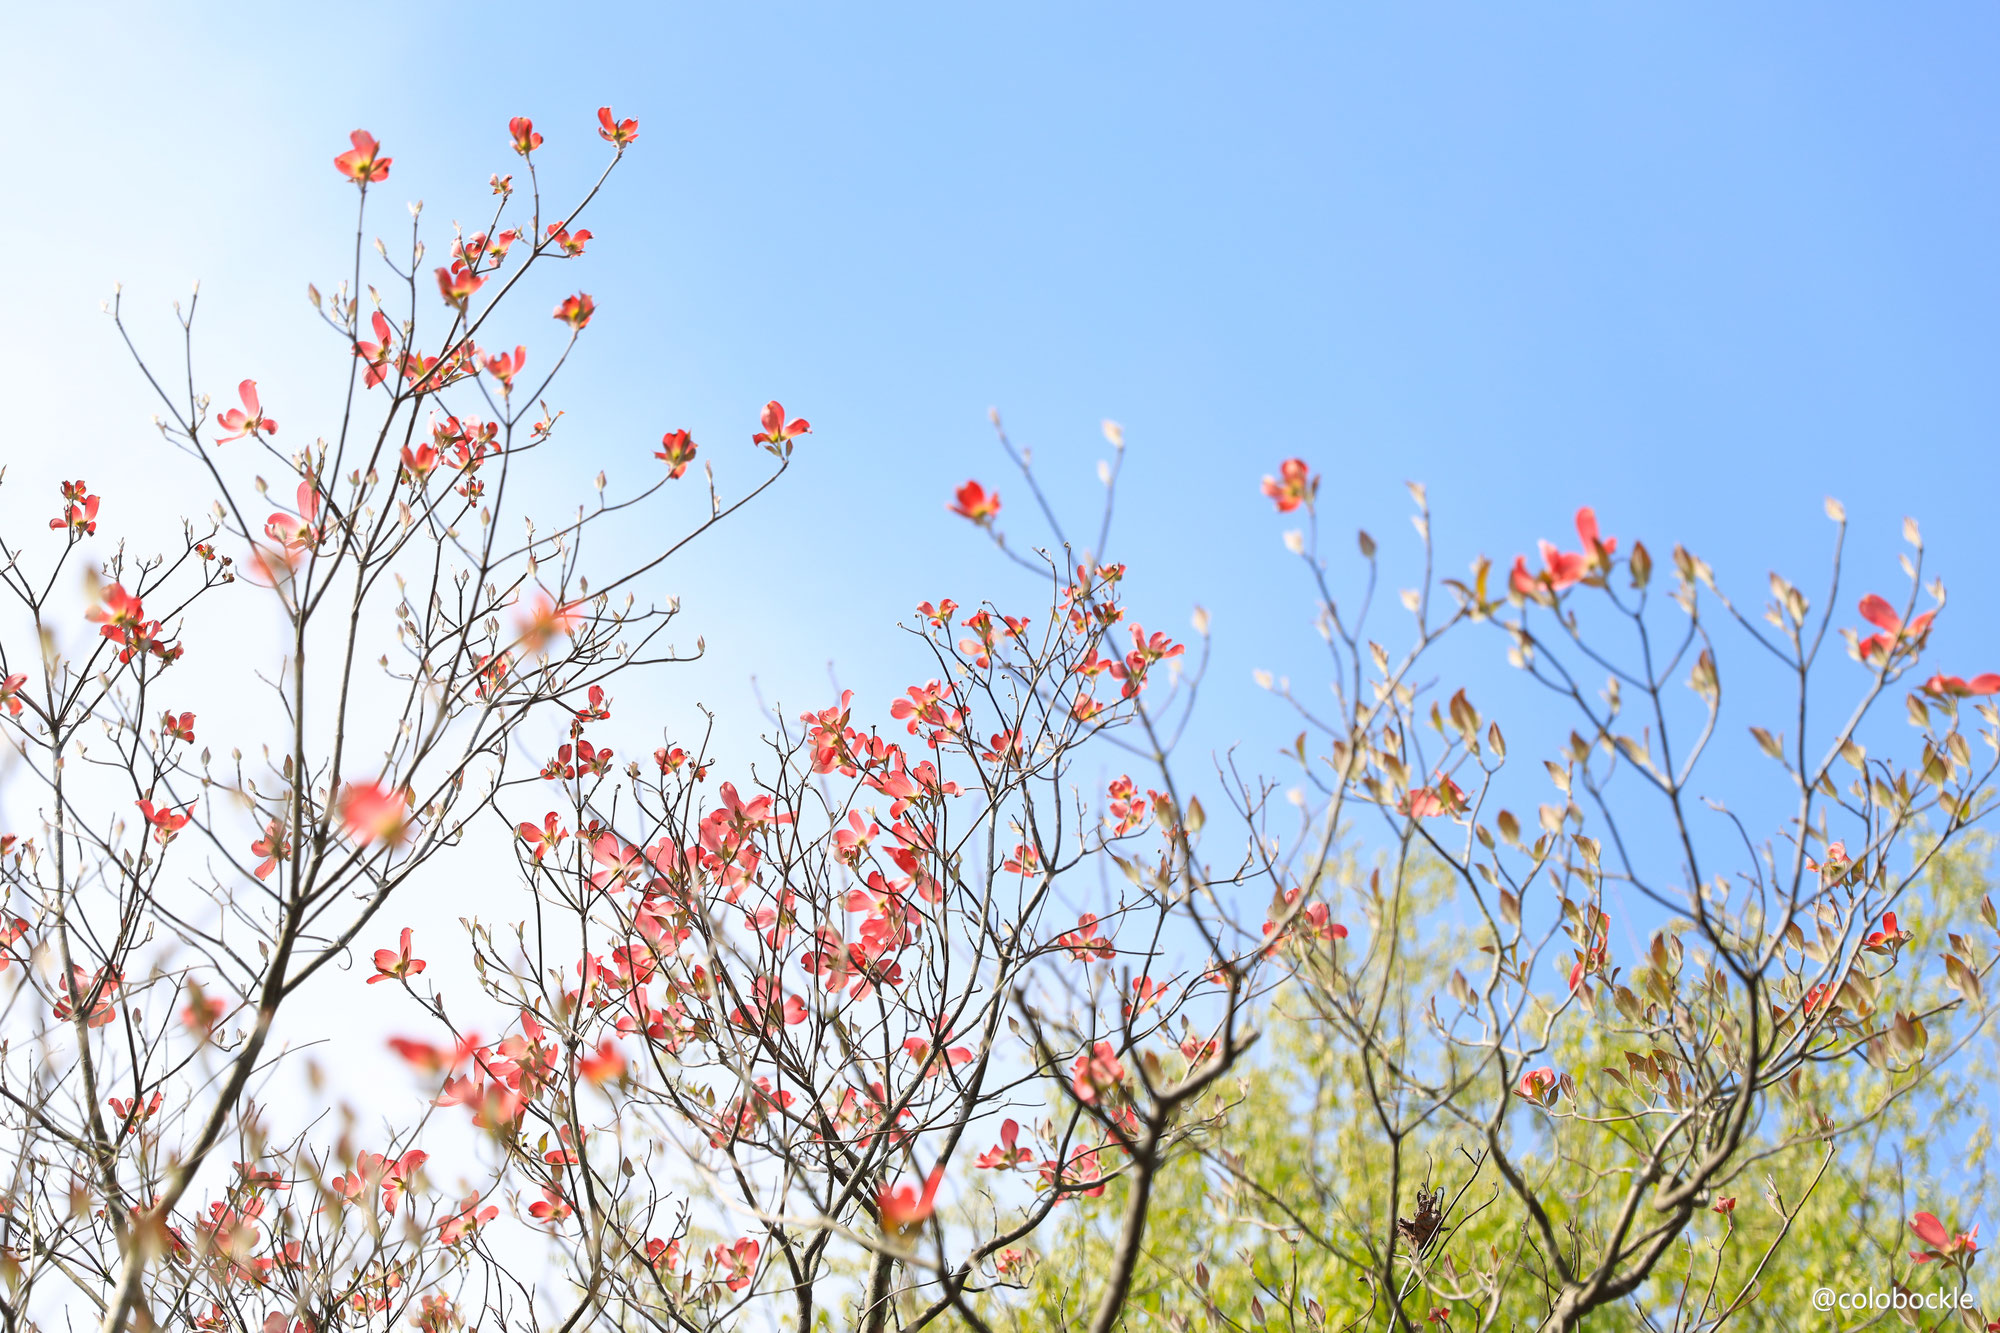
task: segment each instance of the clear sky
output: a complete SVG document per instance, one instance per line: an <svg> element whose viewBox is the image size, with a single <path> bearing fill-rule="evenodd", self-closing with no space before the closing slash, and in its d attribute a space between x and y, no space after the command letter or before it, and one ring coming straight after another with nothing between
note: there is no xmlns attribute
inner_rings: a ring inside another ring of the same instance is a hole
<svg viewBox="0 0 2000 1333"><path fill-rule="evenodd" d="M1822 495L1841 495L1856 523L1851 598L1892 584L1901 517L1918 515L1954 594L1946 668L2000 670L2000 565L1993 556L1999 210L2000 12L1989 6L1091 5L203 6L35 5L11 16L0 98L9 154L0 371L8 390L6 516L79 473L117 507L168 502L144 395L95 309L115 281L164 349L166 303L203 278L202 374L215 390L254 375L275 415L305 436L346 368L301 297L343 272L351 192L328 161L362 125L396 158L376 223L400 228L402 200L422 196L435 223L480 216L488 172L513 169L505 119L533 115L558 180L580 182L601 156L590 118L603 101L642 120L642 139L599 213L578 282L601 302L582 357L558 393L579 494L597 469L642 480L663 429L691 425L727 478L749 475L754 409L773 395L815 423L789 491L665 580L716 658L664 690L747 718L752 670L795 711L828 693L824 663L877 699L925 673L891 628L922 597L1027 597L943 504L969 475L997 482L1013 519L1025 507L985 424L992 404L1083 513L1108 416L1129 430L1125 543L1141 617L1183 627L1192 602L1210 606L1221 646L1204 745L1243 735L1260 755L1289 735L1249 670L1310 671L1310 608L1256 482L1287 455L1315 461L1332 527L1369 526L1407 559L1405 478L1428 481L1448 569L1482 550L1504 561L1594 502L1609 532L1697 549L1754 605L1773 565L1815 588L1823 566Z"/></svg>
<svg viewBox="0 0 2000 1333"><path fill-rule="evenodd" d="M884 627L913 603L996 573L941 507L951 485L984 475L1015 505L984 418L996 404L1061 485L1087 499L1106 415L1129 426L1130 555L1177 624L1194 599L1215 607L1231 671L1253 658L1282 670L1298 603L1257 478L1294 452L1323 468L1331 521L1403 533L1402 479L1428 480L1452 565L1481 548L1504 558L1594 501L1610 531L1687 542L1750 587L1821 535L1820 495L1842 494L1884 575L1902 514L1920 514L1959 601L1958 628L2000 665L2000 589L1988 541L1995 490L1996 114L2000 18L1989 6L788 6L245 6L35 5L13 16L0 97L9 143L5 357L16 479L147 466L146 407L95 309L116 279L163 335L165 302L204 279L203 364L217 387L254 374L279 404L306 400L336 374L299 293L338 274L350 192L327 165L351 127L370 127L398 161L377 221L420 194L437 222L476 215L488 171L509 168L504 119L527 112L550 134L547 162L573 180L598 159L590 115L605 100L643 121L639 150L593 225L600 239L579 279L602 303L590 348L563 393L579 475L651 465L644 448L671 424L722 441L774 394L817 423L796 487L729 556L729 606L714 567L681 588L708 639L747 609L743 658L777 643L871 683Z"/></svg>

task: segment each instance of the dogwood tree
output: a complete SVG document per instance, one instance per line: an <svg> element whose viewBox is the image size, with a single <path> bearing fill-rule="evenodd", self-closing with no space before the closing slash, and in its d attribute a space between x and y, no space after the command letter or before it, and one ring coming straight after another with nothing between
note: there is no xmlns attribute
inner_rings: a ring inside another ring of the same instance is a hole
<svg viewBox="0 0 2000 1333"><path fill-rule="evenodd" d="M1191 695L1179 643L1128 622L1119 565L1075 549L1038 562L1045 595L1036 608L930 602L917 609L925 670L868 725L847 696L783 724L761 766L707 744L617 740L616 680L679 660L661 640L677 606L649 599L648 574L776 483L811 429L773 400L747 433L769 468L733 495L708 470L706 516L632 568L586 565L587 536L683 484L702 446L681 426L663 433L651 484L550 517L535 456L559 436L551 385L591 325L595 298L562 282L552 352L489 346L502 312L587 255L586 212L640 131L603 109L604 172L574 205L546 202L536 171L544 135L525 117L507 126L516 172L491 177L492 217L428 265L422 223L368 265L370 212L393 162L364 130L333 160L359 210L350 275L312 300L347 380L336 421L306 426L243 377L215 411L186 354L174 379L126 337L160 404L160 438L215 497L170 553L138 557L116 539L119 488L66 481L47 536L0 546L18 623L0 643L11 773L5 855L11 1036L0 1097L13 1171L0 1222L0 1317L19 1327L88 1307L102 1328L564 1327L720 1327L775 1301L804 1328L841 1306L863 1327L978 1319L970 1296L1023 1285L1037 1227L1120 1172L1142 1179L1200 1124L1199 1097L1243 1052L1249 979L1218 937L1204 969L1170 971L1169 920L1201 921L1220 884L1196 859L1200 804L1127 777L1084 791L1076 756L1109 731L1159 728ZM429 1113L375 1134L277 1123L255 1096L286 1062L279 1023L313 1025L303 997L359 955L416 1007L381 1058L427 1089ZM446 1005L425 976L437 942L398 922L398 900L475 846L516 852L518 892L467 919L484 1009ZM257 754L207 743L238 724L177 706L189 673L236 673L282 723ZM202 628L212 606L275 606L285 628L280 662L260 663ZM440 1135L480 1136L486 1181L466 1195L442 1190L426 1170ZM1103 914L1077 909L1061 877L1099 856L1125 866L1132 890ZM489 1240L505 1209L515 1240Z"/></svg>
<svg viewBox="0 0 2000 1333"><path fill-rule="evenodd" d="M1318 475L1296 458L1263 482L1304 570L1330 656L1330 703L1263 676L1303 729L1292 746L1304 819L1266 867L1283 891L1264 926L1289 977L1270 1013L1287 1058L1268 1068L1253 1106L1287 1105L1297 1117L1282 1127L1254 1110L1235 1116L1185 1162L1171 1198L1202 1190L1207 1220L1154 1246L1132 1324L1349 1327L1576 1328L1606 1312L1656 1328L1793 1327L1814 1286L1839 1277L1903 1300L1926 1327L1989 1327L1969 1273L1977 1248L1970 1193L1938 1168L1955 1150L1983 1153L1994 1074L1985 1022L1997 927L1986 875L2000 727L2000 674L1963 669L1941 622L1945 596L1912 521L1895 596L1845 591L1845 510L1830 499L1831 567L1819 598L1774 572L1762 608L1745 607L1710 565L1679 545L1658 566L1645 543L1611 537L1589 507L1577 512L1575 550L1545 540L1502 572L1482 556L1462 579L1436 579L1427 495L1414 486L1421 580L1401 595L1406 646L1392 651L1372 607L1380 557L1364 531L1358 594L1343 600L1319 536ZM1505 728L1478 700L1501 691L1438 646L1469 634L1554 703ZM1073 1279L1120 1254L1115 1223L1075 1229L1037 1294L1038 1313L1064 1318ZM1341 947L1326 948L1287 902L1347 902ZM1753 702L1725 722L1724 682ZM1881 1248L1827 1243L1855 1228Z"/></svg>
<svg viewBox="0 0 2000 1333"><path fill-rule="evenodd" d="M1204 612L1187 644L1127 606L1128 567L1108 553L1124 434L1114 425L1091 539L1072 539L1024 454L998 434L1047 531L1010 544L999 485L966 481L949 508L992 539L1007 578L913 607L907 687L890 699L825 698L773 719L761 753L727 752L709 733L664 736L621 683L681 661L655 571L779 482L813 428L774 399L722 450L667 422L643 486L549 514L557 377L592 325L587 210L639 138L639 121L599 110L603 173L567 207L543 199L543 133L521 116L494 140L519 161L490 179L492 214L429 263L420 207L404 240L368 242L391 158L362 130L334 160L359 216L346 279L310 297L345 385L335 413L307 424L244 368L217 411L194 367L191 302L170 376L111 311L160 407L160 439L214 503L160 556L120 542L132 496L68 480L30 532L0 534L13 622L0 632L0 723L15 758L4 799L6 1044L0 1047L0 1321L23 1330L85 1315L102 1329L595 1328L1136 1326L1188 1317L1158 1299L1163 1266L1206 1318L1348 1326L1533 1322L1563 1329L1663 1282L1663 1260L1700 1219L1726 1213L1766 1145L1835 1144L1911 1093L1976 1027L1993 950L1963 935L1926 939L1907 904L1988 809L1999 677L1923 668L1936 630L1914 528L1902 605L1870 595L1847 639L1858 705L1821 726L1806 686L1837 626L1839 565L1820 610L1775 576L1764 621L1739 612L1702 561L1676 547L1670 576L1578 514L1579 549L1436 581L1427 507L1406 651L1373 639L1374 542L1359 606L1339 602L1317 538L1318 477L1297 458L1264 483L1306 568L1333 666L1332 710L1300 700L1298 818L1269 779L1178 755L1208 659ZM1258 1115L1259 1039L1275 1025L1361 1089L1367 1163L1312 1182L1322 1201L1354 1192L1336 1224L1249 1168L1231 1136ZM1753 730L1793 808L1761 842L1689 784L1722 719L1719 620L1797 683L1796 722ZM1306 1231L1361 1280L1336 1297L1256 1267L1244 1310L1225 1309L1205 1259L1175 1269L1154 1242L1192 1164L1242 1225ZM1505 733L1464 688L1426 675L1444 635L1482 635L1577 718L1538 759L1554 797L1519 819ZM359 1041L421 1108L403 1123L284 1116L265 1088L314 1073L297 1049L315 1038ZM412 892L505 858L513 869L466 910L460 941L413 926ZM598 565L598 534L697 487L699 518L624 566ZM378 1050L323 998L337 986L396 995L405 1020ZM1899 688L1921 741L1901 762L1862 749L1866 718ZM1925 1210L1910 1219L1932 1272L1966 1272L1974 1233ZM1451 901L1478 922L1449 962L1415 938ZM553 301L553 338L503 347L499 331L521 303ZM1622 954L1612 894L1660 914L1644 956ZM1711 1281L1685 1326L1713 1327L1745 1306L1755 1278L1733 1295ZM229 633L249 606L283 627L274 662ZM1558 1197L1531 1152L1590 1170L1584 1196ZM1877 1070L1858 1100L1824 1095L1824 1068ZM462 953L477 992L438 990L440 950ZM187 706L194 674L239 702L223 717ZM1509 1241L1471 1245L1469 1197ZM1585 634L1585 606L1628 636L1617 648ZM443 1155L477 1163L477 1179L446 1187ZM1950 993L1912 979L1934 954Z"/></svg>

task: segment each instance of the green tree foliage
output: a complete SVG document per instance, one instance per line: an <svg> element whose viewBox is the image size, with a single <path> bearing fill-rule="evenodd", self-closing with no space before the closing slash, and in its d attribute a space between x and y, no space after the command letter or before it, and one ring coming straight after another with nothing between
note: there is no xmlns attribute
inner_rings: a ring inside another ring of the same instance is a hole
<svg viewBox="0 0 2000 1333"><path fill-rule="evenodd" d="M1421 1264L1395 1263L1401 1309L1420 1325L1438 1310L1451 1330L1539 1328L1552 1294L1526 1257L1525 1222L1480 1159L1481 1136L1448 1118L1431 1120L1394 1161L1354 1048L1317 1017L1297 984L1275 997L1262 1057L1244 1070L1215 1129L1163 1171L1123 1329L1335 1329L1384 1325L1381 1238L1392 1216L1414 1221L1425 1189L1441 1190L1446 1223ZM1934 1033L1920 1060L1825 1062L1801 1078L1796 1092L1764 1099L1739 1167L1716 1188L1709 1209L1639 1291L1592 1317L1593 1328L1789 1330L1808 1320L1813 1291L1960 1289L1966 1274L1938 1263L1917 1264L1907 1219L1921 1210L1964 1222L1989 1214L1997 1192L1992 1150L2000 1048L1989 1027L1970 1028L1951 1040ZM1565 1233L1599 1234L1622 1191L1613 1128L1580 1115L1509 1126L1508 1146ZM1078 1303L1106 1262L1125 1195L1116 1183L1051 1241L1037 1268L1029 1303L1011 1317L1015 1328L1071 1328L1089 1314ZM1450 926L1450 877L1427 866L1400 929L1393 992L1411 1003L1449 991L1449 977L1476 948L1476 933ZM1981 914L1988 891L1992 840L1980 837L1937 858L1904 920L1925 939L1991 933ZM1576 1070L1580 1102L1617 1105L1625 1050L1617 1009L1607 1004L1550 1055L1558 1066ZM1924 1012L1953 993L1941 967L1902 975L1883 1008ZM1881 1108L1831 1136L1816 1132L1820 1107Z"/></svg>

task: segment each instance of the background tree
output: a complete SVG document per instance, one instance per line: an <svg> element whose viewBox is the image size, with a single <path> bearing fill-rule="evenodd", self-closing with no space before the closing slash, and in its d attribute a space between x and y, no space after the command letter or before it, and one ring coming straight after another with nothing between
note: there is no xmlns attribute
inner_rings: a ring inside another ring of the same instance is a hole
<svg viewBox="0 0 2000 1333"><path fill-rule="evenodd" d="M1181 1168L1177 1197L1226 1200L1223 1225L1166 1228L1129 1323L1261 1325L1281 1310L1290 1326L1572 1327L1607 1305L1650 1327L1789 1326L1815 1284L1966 1294L1986 1167L1959 1182L1938 1170L1958 1145L1984 1163L1993 1062L1983 1023L1995 920L1985 876L1990 839L1967 831L1991 812L1997 676L1920 670L1944 591L1919 613L1923 546L1910 523L1904 605L1862 597L1863 630L1844 628L1847 703L1818 725L1817 672L1839 605L1840 538L1821 611L1775 573L1761 623L1738 611L1703 562L1678 546L1664 611L1644 544L1621 557L1588 508L1578 513L1579 552L1542 542L1540 571L1517 557L1501 593L1484 558L1466 581L1429 582L1429 512L1415 487L1426 579L1400 599L1415 621L1411 647L1393 658L1362 629L1376 581L1374 541L1360 536L1369 572L1358 613L1342 615L1311 527L1286 538L1307 565L1335 670L1331 717L1272 681L1308 728L1292 749L1316 802L1274 875L1292 896L1333 892L1359 909L1369 931L1334 949L1292 932L1298 906L1274 901L1266 927L1291 974L1270 1011L1288 1057L1259 1071L1216 1139ZM1571 705L1576 728L1544 751L1551 799L1527 822L1500 805L1509 740L1460 690L1420 682L1442 634L1457 627L1499 629L1511 664ZM1794 691L1793 733L1750 727L1766 771L1703 764L1717 732L1723 676L1707 619L1718 613ZM1044 1275L1037 1309L1061 1312L1074 1274L1104 1264L1106 1243L1081 1227ZM1280 511L1313 517L1318 478L1296 459L1264 484ZM1640 956L1620 962L1607 903L1611 890L1654 919ZM1741 792L1747 807L1773 811L1772 786L1792 805L1763 839L1711 792ZM1870 720L1898 683L1914 747ZM1600 617L1624 632L1622 644L1585 631ZM1929 1319L1981 1327L1976 1309Z"/></svg>

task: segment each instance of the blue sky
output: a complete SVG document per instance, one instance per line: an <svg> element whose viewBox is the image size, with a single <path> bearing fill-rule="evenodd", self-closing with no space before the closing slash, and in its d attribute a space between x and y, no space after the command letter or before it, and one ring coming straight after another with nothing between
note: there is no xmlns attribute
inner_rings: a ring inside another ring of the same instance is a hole
<svg viewBox="0 0 2000 1333"><path fill-rule="evenodd" d="M1846 604L1868 586L1890 589L1902 515L1918 514L1953 593L1947 668L2000 669L2000 582L1991 553L1996 289L1995 85L2000 19L1990 8L1325 6L652 6L643 17L501 5L464 9L45 5L15 17L0 101L10 138L9 305L0 351L14 411L1 513L39 512L58 475L108 476L107 507L178 495L143 422L150 409L95 306L122 279L130 308L164 340L166 303L203 278L202 374L216 389L254 375L286 428L308 434L346 368L301 299L342 272L351 192L327 164L354 126L371 128L397 161L375 224L399 229L401 200L423 196L432 223L480 216L488 172L512 169L505 119L533 115L559 192L600 159L590 117L602 101L642 120L642 140L591 224L599 239L575 274L602 310L558 395L574 477L645 478L661 430L691 425L727 478L749 475L754 409L772 395L816 423L788 492L663 580L715 657L659 687L665 711L699 698L753 731L750 673L795 711L827 694L825 665L878 701L924 672L891 629L921 597L1032 598L943 507L953 485L979 475L1026 518L985 420L995 404L1077 515L1093 505L1101 417L1129 429L1124 541L1141 618L1183 627L1192 602L1212 608L1220 646L1200 744L1268 754L1290 731L1248 681L1251 667L1311 675L1310 605L1256 482L1286 456L1314 460L1331 529L1367 526L1407 561L1405 478L1429 482L1446 569L1482 550L1503 561L1593 502L1610 533L1696 548L1753 605L1774 565L1813 589L1823 566L1823 494L1843 496L1857 525Z"/></svg>
<svg viewBox="0 0 2000 1333"><path fill-rule="evenodd" d="M434 257L453 218L482 218L488 172L515 170L505 120L531 114L558 195L597 169L596 106L641 118L643 136L589 224L599 239L564 277L596 295L600 311L554 402L567 412L559 457L580 500L597 470L640 484L662 430L690 426L729 486L755 475L754 412L770 396L815 422L786 491L659 579L710 660L619 693L620 725L687 727L697 701L718 711L729 771L755 755L753 672L789 713L828 701L827 663L875 709L930 671L894 628L921 598L995 599L1035 611L1037 591L944 509L953 486L975 475L999 486L1017 542L1036 536L985 419L997 404L1074 520L1094 509L1102 417L1124 422L1130 439L1118 543L1141 620L1179 631L1195 602L1212 610L1218 657L1187 761L1241 741L1244 768L1290 778L1275 752L1296 730L1250 677L1266 667L1313 691L1322 673L1309 593L1256 483L1292 454L1318 466L1337 587L1353 587L1349 529L1381 536L1393 588L1410 579L1407 479L1428 482L1446 572L1483 551L1503 563L1593 503L1610 534L1696 549L1753 608L1775 566L1818 596L1828 536L1821 496L1842 496L1855 523L1841 623L1863 590L1895 591L1902 516L1918 515L1952 592L1938 663L1959 674L2000 669L2000 563L1994 560L2000 224L1996 163L2000 11L1989 5L1050 5L248 6L71 4L18 7L0 57L6 172L0 525L41 529L62 478L85 476L105 498L105 523L165 538L174 517L206 507L145 424L153 408L97 307L116 281L153 353L171 358L169 303L203 280L197 374L214 393L254 376L291 442L329 432L349 360L302 299L346 271L353 191L328 165L356 126L373 130L396 160L370 229L400 231L403 200L425 198ZM325 982L352 1027L324 1051L341 1096L393 1110L415 1083L378 1077L382 1032L423 1029L408 1006L347 974ZM1746 685L1755 650L1723 634L1729 702L1715 793L1767 815L1781 794L1743 729L1779 716L1770 683ZM359 958L408 920L463 1015L458 916L516 910L474 867L398 905ZM1570 726L1507 671L1490 639L1447 662L1508 725L1534 802L1549 799L1536 766ZM200 702L204 744L255 746L254 724ZM1631 959L1646 917L1617 902L1614 958ZM555 348L537 296L517 332L539 359ZM1859 691L1861 668L1833 660L1829 703ZM253 621L232 642L193 648L255 662ZM609 562L658 549L636 530Z"/></svg>

